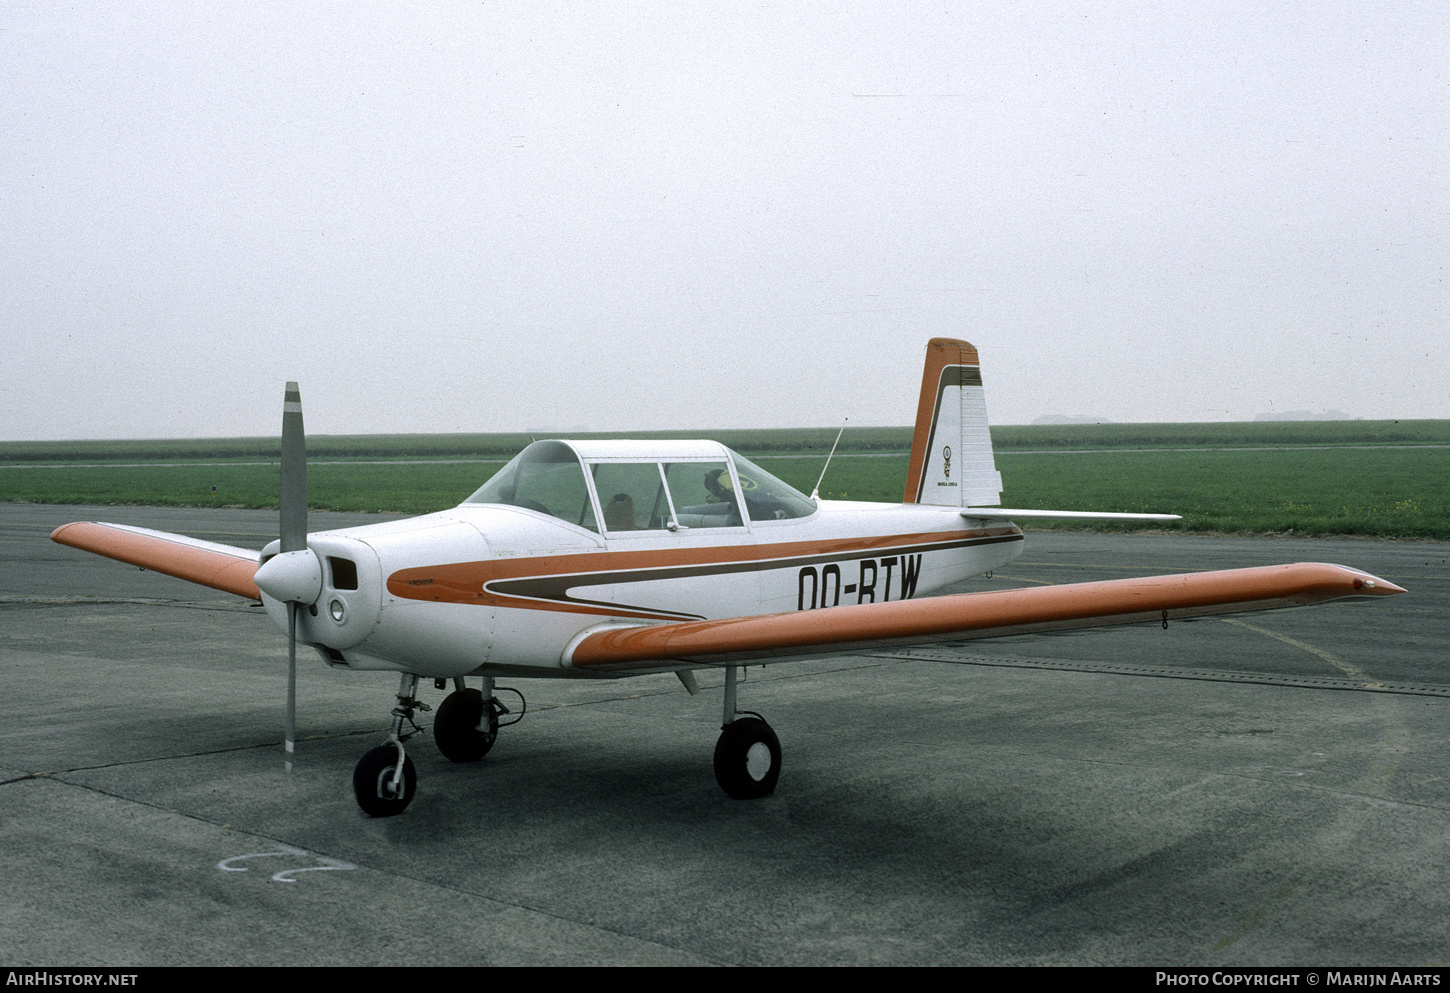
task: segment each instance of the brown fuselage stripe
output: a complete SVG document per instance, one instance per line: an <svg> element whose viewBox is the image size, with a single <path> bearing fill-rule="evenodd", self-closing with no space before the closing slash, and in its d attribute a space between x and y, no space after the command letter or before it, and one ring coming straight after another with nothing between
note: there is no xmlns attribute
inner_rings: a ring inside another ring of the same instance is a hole
<svg viewBox="0 0 1450 993"><path fill-rule="evenodd" d="M581 585L597 585L646 582L797 568L840 561L841 555L814 555L793 558L667 568L619 571L607 573L579 573L487 582L484 586L488 591L506 596L646 611L657 615L681 618L704 618L699 615L577 598L568 595L568 588ZM964 547L1022 540L1019 535L983 537L873 550L875 556L890 554L900 556L950 550Z"/></svg>
<svg viewBox="0 0 1450 993"><path fill-rule="evenodd" d="M931 534L903 535L788 543L772 546L751 545L635 552L613 552L481 561L405 569L388 576L387 587L391 594L408 599L574 612L657 619L676 619L700 616L655 608L572 598L567 594L570 587L644 582L795 568L870 555L908 555L1022 540L1021 531L1014 527ZM770 558L760 558L764 550L772 553Z"/></svg>

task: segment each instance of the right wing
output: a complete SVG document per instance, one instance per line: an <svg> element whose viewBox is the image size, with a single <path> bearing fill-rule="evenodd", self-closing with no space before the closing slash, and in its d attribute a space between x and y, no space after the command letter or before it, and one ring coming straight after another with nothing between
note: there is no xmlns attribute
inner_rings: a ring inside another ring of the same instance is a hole
<svg viewBox="0 0 1450 993"><path fill-rule="evenodd" d="M578 668L602 671L664 668L673 663L708 665L815 654L843 654L874 648L965 640L1243 612L1309 605L1344 598L1384 596L1406 592L1396 585L1354 569L1331 564L1301 563L1286 565L970 593L757 616L646 626L607 625L583 633L565 653L564 662Z"/></svg>
<svg viewBox="0 0 1450 993"><path fill-rule="evenodd" d="M51 533L51 540L56 542L260 602L260 593L252 579L258 568L259 552L177 534L131 526L94 522L78 522L63 525Z"/></svg>

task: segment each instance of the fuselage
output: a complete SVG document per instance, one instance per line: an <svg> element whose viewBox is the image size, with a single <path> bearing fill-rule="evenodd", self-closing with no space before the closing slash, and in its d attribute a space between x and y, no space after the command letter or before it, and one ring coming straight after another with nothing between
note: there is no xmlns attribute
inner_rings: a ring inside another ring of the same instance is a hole
<svg viewBox="0 0 1450 993"><path fill-rule="evenodd" d="M410 520L311 534L307 542L323 565L323 592L312 607L299 613L298 635L336 666L399 671L440 678L486 673L595 678L599 673L571 668L566 649L584 635L603 627L750 616L910 599L999 567L1020 554L1023 534L1012 523L966 521L955 507L827 501L813 503L725 448L709 442L575 443L545 451L544 468L570 477L541 491L527 461L514 477L480 491L482 501ZM273 620L286 630L286 605L264 597Z"/></svg>

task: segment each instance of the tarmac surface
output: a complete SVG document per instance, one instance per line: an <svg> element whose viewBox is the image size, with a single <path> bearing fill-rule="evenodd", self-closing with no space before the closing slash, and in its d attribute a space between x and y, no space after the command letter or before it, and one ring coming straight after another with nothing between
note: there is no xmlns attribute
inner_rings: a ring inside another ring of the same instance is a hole
<svg viewBox="0 0 1450 993"><path fill-rule="evenodd" d="M371 820L351 797L352 765L386 734L396 677L331 671L300 652L298 768L282 771L286 641L259 609L229 596L49 543L49 530L72 519L133 523L258 548L276 534L276 512L0 505L0 728L0 963L19 965L921 965L1022 964L1443 966L1450 962L1450 544L1031 532L1021 560L967 590L1299 561L1330 561L1365 569L1410 590L1393 599L1199 621L993 641L748 669L739 706L764 713L781 738L785 756L778 793L761 801L735 802L717 788L710 763L720 718L720 675L705 672L694 698L670 675L603 682L515 681L530 710L476 766L448 763L425 735L411 741L419 795L401 817ZM312 515L313 530L381 519L378 515ZM445 694L426 684L421 697L435 707Z"/></svg>

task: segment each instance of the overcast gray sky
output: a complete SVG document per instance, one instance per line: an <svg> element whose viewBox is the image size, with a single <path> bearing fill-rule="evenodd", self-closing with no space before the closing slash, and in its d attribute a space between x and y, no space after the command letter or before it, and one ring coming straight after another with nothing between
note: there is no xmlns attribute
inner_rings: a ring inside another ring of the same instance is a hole
<svg viewBox="0 0 1450 993"><path fill-rule="evenodd" d="M1088 414L1119 421L1243 420L1268 411L1339 409L1360 417L1450 418L1446 323L1450 213L1450 4L1428 3L684 3L534 4L30 3L0 6L0 438L19 439L265 435L278 432L284 380L300 380L310 433L746 427L910 423L927 338L961 336L980 347L993 422L1025 424L1044 414Z"/></svg>

